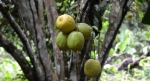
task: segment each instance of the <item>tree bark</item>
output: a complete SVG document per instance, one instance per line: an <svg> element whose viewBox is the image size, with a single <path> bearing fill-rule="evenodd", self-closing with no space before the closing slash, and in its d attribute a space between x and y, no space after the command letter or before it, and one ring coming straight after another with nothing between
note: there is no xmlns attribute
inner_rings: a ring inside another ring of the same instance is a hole
<svg viewBox="0 0 150 81"><path fill-rule="evenodd" d="M7 19L12 28L16 32L22 43L25 49L25 51L29 57L32 65L29 64L23 55L23 53L14 46L13 43L8 40L4 35L0 34L0 45L4 47L14 58L19 64L21 67L26 76L29 81L65 81L65 68L64 57L61 50L56 46L56 36L58 32L58 31L54 29L56 18L57 20L58 14L55 0L12 0L13 3L16 7L18 11L21 23L20 27L19 25L11 14L8 7L0 0L0 10L5 18ZM101 63L102 69L104 65L109 53L109 51L120 27L123 20L133 0L121 0L121 2L117 1L109 0L102 0L102 2L99 0L81 0L80 6L79 13L77 17L79 21L80 22L84 22L90 25L91 26L95 25L94 17L98 18L97 24L98 32L97 30L93 29L96 36L100 34L99 30L101 30L102 26L102 22L101 18L107 7L110 2L112 2L112 7L109 19L109 27L105 35L104 44L103 46L102 44L102 49L98 52L99 54L98 59ZM92 49L92 45L94 36L90 39L85 41L84 47L80 52L72 53L71 51L70 66L68 67L70 74L70 80L75 81L86 81L89 79L85 76L84 71L84 64L86 60L90 58L90 54ZM52 44L52 49L54 57L54 63L50 55L49 49L47 46L46 39L49 39L49 40ZM50 36L49 38L46 35L44 31L48 29ZM92 79L94 80L91 81L98 81L101 75L101 72L98 77ZM30 35L28 35L22 30L28 31ZM95 6L98 6L98 11ZM33 45L31 45L31 42L33 42ZM54 67L56 67L56 70L54 70Z"/></svg>
<svg viewBox="0 0 150 81"><path fill-rule="evenodd" d="M1 32L0 34L0 46L4 47L5 50L10 54L11 54L12 57L15 58L16 62L17 61L25 75L28 79L30 81L36 81L35 76L34 78L34 73L33 69L26 59L23 53L19 50L13 45L13 42L12 42L5 37Z"/></svg>
<svg viewBox="0 0 150 81"><path fill-rule="evenodd" d="M103 68L104 65L109 53L109 51L112 46L114 40L120 27L121 27L121 24L130 6L133 1L134 0L122 0L120 3L120 5L119 5L119 1L115 1L112 3L112 7L111 11L112 10L110 14L109 21L110 25L109 23L109 27L105 35L104 41L104 45L103 45L100 53L98 58L101 63L101 67ZM98 81L100 78L102 71L101 69L101 71L98 77L94 78L93 81ZM120 6L120 10L119 8L118 10L119 7Z"/></svg>
<svg viewBox="0 0 150 81"><path fill-rule="evenodd" d="M47 46L46 44L46 40L43 29L44 27L44 17L43 12L44 14L44 8L43 4L44 2L40 0L36 1L30 0L24 0L20 1L16 0L12 0L15 5L17 6L19 14L20 14L20 18L22 25L23 28L29 30L30 34L29 36L31 36L33 40L34 44L34 48L31 48L30 44L28 40L29 40L24 33L21 28L16 22L8 10L7 7L4 7L4 4L0 3L1 11L3 14L8 20L10 24L17 34L21 40L26 49L27 54L28 54L32 64L33 64L33 69L35 72L34 76L35 76L36 81L49 81L54 80L52 81L57 81L58 79L57 75L54 73L54 69L52 65L52 61L51 60L50 55L48 52ZM50 7L52 11L46 13L50 13L51 15L56 14L53 12L56 12L56 5L52 5L57 3L53 2L55 1L53 0L52 0L47 3L51 3L46 6L46 7ZM52 24L49 28L53 28L55 20L56 19L57 15L52 17L48 20L53 23L49 23ZM56 42L52 42L55 44L54 46L57 48L55 43ZM53 34L53 37L56 36L56 32L54 36ZM37 51L33 52L33 50L34 49ZM51 30L49 31L53 31L55 30ZM55 47L54 50L56 51ZM56 59L58 57L57 55ZM55 39L53 40L55 41ZM15 59L17 59L16 57ZM58 69L60 69L59 67ZM63 71L62 69L61 71Z"/></svg>

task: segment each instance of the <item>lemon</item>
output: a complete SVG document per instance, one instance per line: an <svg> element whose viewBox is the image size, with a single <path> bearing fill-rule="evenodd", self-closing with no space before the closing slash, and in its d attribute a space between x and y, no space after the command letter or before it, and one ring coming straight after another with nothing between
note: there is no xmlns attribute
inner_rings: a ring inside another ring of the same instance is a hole
<svg viewBox="0 0 150 81"><path fill-rule="evenodd" d="M68 50L69 49L67 45L67 39L68 35L61 32L60 31L57 35L56 40L56 44L59 48L61 50Z"/></svg>
<svg viewBox="0 0 150 81"><path fill-rule="evenodd" d="M72 32L68 35L67 44L70 49L76 52L77 51L83 50L82 49L84 45L84 37L82 33L78 31L74 31Z"/></svg>
<svg viewBox="0 0 150 81"><path fill-rule="evenodd" d="M92 31L92 27L85 23L78 23L77 26L77 30L81 32L84 36L85 39L89 39L91 36Z"/></svg>
<svg viewBox="0 0 150 81"><path fill-rule="evenodd" d="M71 16L67 14L62 14L64 15L59 16L56 21L56 26L57 24L58 29L64 33L69 33L74 30L75 30L76 27L75 22L75 21L72 16Z"/></svg>
<svg viewBox="0 0 150 81"><path fill-rule="evenodd" d="M89 59L85 62L84 67L84 71L85 75L89 77L89 78L96 77L99 75L101 68L100 62L97 60L91 59Z"/></svg>

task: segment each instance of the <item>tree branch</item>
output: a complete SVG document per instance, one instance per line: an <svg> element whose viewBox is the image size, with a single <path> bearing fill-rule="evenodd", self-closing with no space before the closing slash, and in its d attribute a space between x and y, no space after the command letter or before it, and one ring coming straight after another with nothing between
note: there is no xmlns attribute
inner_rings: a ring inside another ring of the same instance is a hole
<svg viewBox="0 0 150 81"><path fill-rule="evenodd" d="M125 16L129 8L129 7L133 1L134 0L122 0L121 3L121 4L120 8L119 13L114 10L116 10L117 6L118 5L115 5L119 3L113 2L115 3L114 6L111 7L115 9L111 9L115 11L113 13L112 11L110 15L111 20L110 18L110 24L108 29L105 35L105 37L104 41L105 41L103 46L102 47L100 55L99 53L99 58L98 58L101 63L101 67L103 68L105 62L108 56L110 48L112 47L112 44L116 36L118 31ZM98 81L101 75L101 74L100 72L99 76L92 80L94 81ZM102 73L102 70L101 71Z"/></svg>
<svg viewBox="0 0 150 81"><path fill-rule="evenodd" d="M54 71L52 70L53 66L52 68L52 62L50 57L50 53L49 55L46 44L46 40L43 29L42 28L44 27L44 23L41 23L44 21L40 21L44 19L43 17L45 17L41 14L43 14L43 6L37 7L40 9L36 9L35 2L36 1L30 0L32 1L28 4L32 5L31 8L31 10L33 14L34 27L35 31L36 39L35 38L37 45L36 45L38 56L39 54L39 57L45 72L44 71L45 75L45 80L50 81L52 80L51 76ZM38 14L38 10L40 10L39 16ZM40 3L39 4L39 5L44 3L42 2Z"/></svg>
<svg viewBox="0 0 150 81"><path fill-rule="evenodd" d="M34 72L31 66L23 55L23 53L14 46L12 42L7 39L4 35L3 36L1 32L0 35L0 46L1 46L10 54L11 54L12 57L17 61L20 66L26 77L26 79L27 77L29 81L36 81L35 77L34 76Z"/></svg>
<svg viewBox="0 0 150 81"><path fill-rule="evenodd" d="M89 55L91 51L92 41L92 39L85 41L83 49L82 50L81 49L80 60L83 60L77 65L81 67L77 68L77 71L81 72L79 73L81 74L78 74L79 79L77 80L82 81L84 81L86 77L86 75L84 73L84 64L86 60L90 58ZM80 3L79 13L77 17L77 19L80 21L78 22L82 22L87 23L91 25L91 22L89 21L90 17L89 15L92 15L92 10L91 9L95 6L91 6L92 2L91 4L91 0L87 1L89 0L82 0ZM88 17L87 15L88 13Z"/></svg>
<svg viewBox="0 0 150 81"><path fill-rule="evenodd" d="M60 81L61 79L63 81L65 78L65 73L64 70L65 72L64 68L65 68L64 64L63 55L61 51L59 49L56 44L56 36L58 32L58 31L54 29L55 22L58 16L57 10L56 7L56 2L53 0L44 0L44 5L47 6L45 10L46 10L47 21L49 30L52 40L53 49L54 61L56 69L56 72Z"/></svg>
<svg viewBox="0 0 150 81"><path fill-rule="evenodd" d="M105 64L110 64L111 63L113 59L124 58L122 57L126 58L131 57L131 55L125 52L124 52L120 54L116 54L108 58L107 59L105 62Z"/></svg>
<svg viewBox="0 0 150 81"><path fill-rule="evenodd" d="M33 66L36 71L38 75L35 75L40 77L43 76L43 70L40 68L38 67L42 67L41 66L38 59L35 57L29 42L27 38L23 32L22 31L20 27L14 19L8 10L8 7L2 3L0 3L0 10L5 17L8 21L11 26L15 31L21 40L24 45L26 49L27 53L28 54L32 64L33 64ZM43 81L42 78L40 78L36 81Z"/></svg>
<svg viewBox="0 0 150 81"><path fill-rule="evenodd" d="M75 52L72 52L70 58L71 56L70 61L71 59L70 63L71 61L71 65L70 72L71 70L70 75L70 80L73 81L78 81L77 68L77 56Z"/></svg>
<svg viewBox="0 0 150 81"><path fill-rule="evenodd" d="M80 22L84 22L90 24L90 25L94 25L93 19L95 18L93 16L94 10L96 8L95 6L94 8L95 4L99 4L100 2L99 3L95 0L96 1L90 0L82 0L80 4L80 11L78 15L78 18ZM91 50L90 46L92 46L92 43L93 39L92 41L91 39L87 41L86 40L85 45L81 52L81 57L82 61L80 71L81 72L80 77L80 81L86 80L86 78L84 72L84 62L89 58ZM104 0L101 5L100 8L102 9L98 10L95 10L96 13L99 13L95 16L98 17L99 21L98 19L98 29L100 30L102 28L102 24L101 17L105 11L108 3L111 1L107 0L109 1ZM96 35L98 34L96 33L98 32L94 31Z"/></svg>
<svg viewBox="0 0 150 81"><path fill-rule="evenodd" d="M145 58L149 56L150 56L150 52L146 52L148 53L142 55L136 60L135 60L131 58L124 59L123 61L118 68L118 70L127 70L132 69L136 67L137 67L141 68L139 64L140 61ZM130 63L130 68L128 68L128 66Z"/></svg>

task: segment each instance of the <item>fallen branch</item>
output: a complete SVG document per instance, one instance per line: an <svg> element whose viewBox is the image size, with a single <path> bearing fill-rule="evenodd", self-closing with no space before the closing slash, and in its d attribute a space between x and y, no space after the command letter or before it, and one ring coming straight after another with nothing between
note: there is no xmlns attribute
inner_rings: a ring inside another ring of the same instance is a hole
<svg viewBox="0 0 150 81"><path fill-rule="evenodd" d="M122 58L126 58L131 57L131 55L125 52L121 54L116 54L110 57L106 60L105 64L109 64L113 61L111 60Z"/></svg>
<svg viewBox="0 0 150 81"><path fill-rule="evenodd" d="M149 52L145 54L140 56L137 60L135 60L132 58L128 58L123 60L123 61L118 68L119 72L121 70L126 70L136 68L136 67L141 68L141 66L139 64L140 61L145 58L149 56L150 56L150 52ZM129 69L128 66L128 65L130 65Z"/></svg>

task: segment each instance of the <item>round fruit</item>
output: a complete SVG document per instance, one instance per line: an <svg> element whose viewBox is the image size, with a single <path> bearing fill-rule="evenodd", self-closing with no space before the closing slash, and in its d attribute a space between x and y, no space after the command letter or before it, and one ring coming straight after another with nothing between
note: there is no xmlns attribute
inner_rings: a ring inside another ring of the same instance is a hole
<svg viewBox="0 0 150 81"><path fill-rule="evenodd" d="M84 45L84 37L82 33L77 31L74 31L70 33L67 40L67 44L70 49L76 52L77 51L83 50L82 49Z"/></svg>
<svg viewBox="0 0 150 81"><path fill-rule="evenodd" d="M56 21L56 26L57 24L58 29L64 33L69 33L74 30L75 30L76 24L75 26L75 21L71 16L67 14L62 14L64 15L59 16Z"/></svg>
<svg viewBox="0 0 150 81"><path fill-rule="evenodd" d="M67 45L67 39L68 35L61 32L59 32L56 38L56 45L58 46L60 50L68 50L69 49Z"/></svg>
<svg viewBox="0 0 150 81"><path fill-rule="evenodd" d="M91 59L89 59L85 62L84 67L84 71L85 75L89 77L89 78L98 76L100 72L101 68L100 62L97 60Z"/></svg>
<svg viewBox="0 0 150 81"><path fill-rule="evenodd" d="M85 39L89 39L91 36L92 30L92 26L91 28L88 24L84 23L79 23L77 24L78 30L79 31L83 34Z"/></svg>

